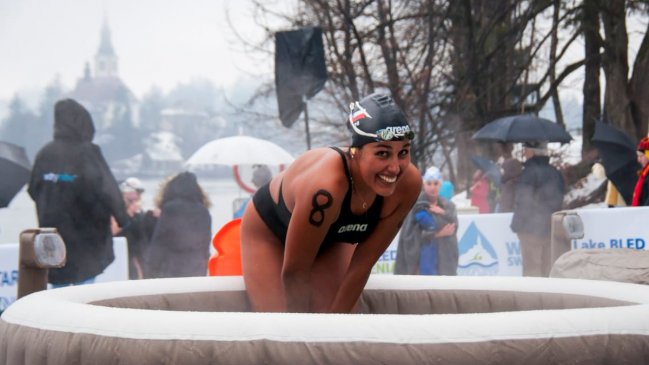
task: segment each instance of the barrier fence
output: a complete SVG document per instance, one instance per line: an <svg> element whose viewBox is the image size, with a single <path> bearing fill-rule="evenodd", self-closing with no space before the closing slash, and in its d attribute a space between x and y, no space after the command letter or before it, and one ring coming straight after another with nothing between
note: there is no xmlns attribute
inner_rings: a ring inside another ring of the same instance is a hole
<svg viewBox="0 0 649 365"><path fill-rule="evenodd" d="M18 282L19 248L19 243L8 243L4 244L0 244L0 312L4 311L5 308L15 301L17 296ZM115 260L107 267L105 271L96 278L96 282L104 282L128 280L128 253L127 242L124 237L113 237L113 247L115 256Z"/></svg>
<svg viewBox="0 0 649 365"><path fill-rule="evenodd" d="M458 216L459 223L457 232L459 251L458 275L471 276L520 276L522 272L522 261L518 237L509 229L512 213L498 214L467 214ZM630 248L646 250L649 242L649 207L632 207L634 208L588 209L561 212L579 215L583 223L584 237L572 240L566 249L605 249ZM18 243L0 244L0 311L2 311L16 299L18 276ZM97 277L97 282L128 280L128 258L126 241L122 236L114 239L115 260L104 273ZM373 268L372 274L393 274L398 240L398 235Z"/></svg>

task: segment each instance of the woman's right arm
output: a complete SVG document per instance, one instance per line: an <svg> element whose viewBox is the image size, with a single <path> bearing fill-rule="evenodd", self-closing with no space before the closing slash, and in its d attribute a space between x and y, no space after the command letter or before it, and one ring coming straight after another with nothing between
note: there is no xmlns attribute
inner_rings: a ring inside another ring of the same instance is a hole
<svg viewBox="0 0 649 365"><path fill-rule="evenodd" d="M282 279L288 312L308 312L310 308L311 289L310 285L312 267L323 240L330 226L337 219L345 192L347 182L345 176L341 174L334 174L322 178L322 167L308 169L292 179L288 187L293 194L294 205L287 233L282 271ZM326 171L333 171L334 166L324 166ZM284 189L286 197L288 191Z"/></svg>

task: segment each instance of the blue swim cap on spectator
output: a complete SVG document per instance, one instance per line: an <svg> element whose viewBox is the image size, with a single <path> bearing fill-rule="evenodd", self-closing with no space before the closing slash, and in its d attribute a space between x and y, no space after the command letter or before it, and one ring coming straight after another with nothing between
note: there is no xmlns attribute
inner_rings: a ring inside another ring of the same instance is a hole
<svg viewBox="0 0 649 365"><path fill-rule="evenodd" d="M358 147L371 142L402 140L412 140L415 134L411 130L405 115L401 109L397 106L389 95L375 93L365 97L361 100L350 104L349 125L353 133L351 147Z"/></svg>

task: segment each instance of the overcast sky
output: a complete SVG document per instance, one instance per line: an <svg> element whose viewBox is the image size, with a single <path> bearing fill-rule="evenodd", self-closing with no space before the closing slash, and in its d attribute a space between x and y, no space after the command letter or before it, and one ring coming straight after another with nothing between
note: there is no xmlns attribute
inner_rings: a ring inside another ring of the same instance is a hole
<svg viewBox="0 0 649 365"><path fill-rule="evenodd" d="M112 42L119 59L119 75L139 98L155 84L167 91L179 82L186 82L196 77L210 78L216 85L227 87L243 75L264 73L272 77L274 58L244 53L241 44L226 21L226 10L228 10L238 32L245 33L246 38L253 39L261 35L261 30L253 22L249 2L245 0L0 0L0 106L18 92L29 99L39 96L44 87L58 76L65 87L72 88L78 78L82 76L85 63L89 61L92 67L99 43L102 20L107 17L112 34ZM630 62L633 62L639 38L636 32L645 30L647 20L644 16L642 22L630 21ZM580 98L582 83L581 71L565 81L562 91ZM293 0L274 0L289 8ZM575 46L581 56L581 40Z"/></svg>
<svg viewBox="0 0 649 365"><path fill-rule="evenodd" d="M85 63L89 61L92 67L99 44L102 21L106 15L111 30L113 46L119 58L118 64L120 76L139 98L155 84L167 91L176 84L200 77L211 79L216 85L229 86L246 70L273 72L273 59L268 57L263 64L252 62L250 55L244 54L225 18L226 8L230 11L239 32L247 32L247 38L261 35L251 19L248 1L242 0L0 0L0 100L9 99L17 92L33 93L42 89L58 76L65 87L72 88L78 78L82 76Z"/></svg>

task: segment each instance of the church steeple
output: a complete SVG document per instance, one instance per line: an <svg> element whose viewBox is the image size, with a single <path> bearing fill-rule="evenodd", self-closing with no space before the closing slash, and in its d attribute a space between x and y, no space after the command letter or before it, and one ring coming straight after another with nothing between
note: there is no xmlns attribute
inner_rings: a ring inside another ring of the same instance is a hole
<svg viewBox="0 0 649 365"><path fill-rule="evenodd" d="M95 58L95 76L99 78L113 78L118 77L118 69L117 64L118 58L114 51L111 39L111 35L106 15L104 18L101 33L100 45Z"/></svg>

